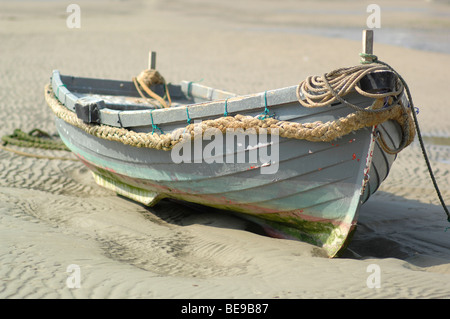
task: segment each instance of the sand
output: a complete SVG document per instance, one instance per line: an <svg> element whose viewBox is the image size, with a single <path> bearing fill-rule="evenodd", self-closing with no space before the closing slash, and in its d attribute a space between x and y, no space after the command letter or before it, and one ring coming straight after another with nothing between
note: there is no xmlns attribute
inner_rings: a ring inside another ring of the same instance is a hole
<svg viewBox="0 0 450 319"><path fill-rule="evenodd" d="M154 208L146 208L97 186L81 162L30 158L0 150L0 298L165 298L290 298L450 298L450 228L431 183L417 141L399 155L383 187L361 208L358 228L345 256L333 259L324 258L316 247L301 242L269 238L249 223L230 215L171 201L163 201ZM366 1L249 1L197 1L115 1L77 2L81 9L81 28L67 28L66 1L0 2L0 135L9 134L17 127L27 131L37 127L55 134L52 115L44 100L44 88L54 68L71 75L117 79L130 79L146 67L149 50L157 51L157 67L168 81L190 80L242 94L294 85L309 75L322 74L338 67L355 65L359 62L360 40L337 35L330 37L304 32L306 28L359 30L366 28ZM383 43L375 29L375 54L398 70L410 85L416 106L420 107L419 120L423 134L428 137L427 150L444 198L450 203L450 120L447 94L450 54ZM450 9L449 3L426 1L377 1L382 9L382 30L386 28L448 34ZM17 148L24 151L53 156L72 156L64 152ZM447 145L432 144L439 136Z"/></svg>

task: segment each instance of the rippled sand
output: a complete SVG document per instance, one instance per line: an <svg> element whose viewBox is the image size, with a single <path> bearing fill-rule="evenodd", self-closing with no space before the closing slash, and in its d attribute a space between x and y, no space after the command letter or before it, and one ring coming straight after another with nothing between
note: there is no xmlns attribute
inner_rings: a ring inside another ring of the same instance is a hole
<svg viewBox="0 0 450 319"><path fill-rule="evenodd" d="M274 239L263 235L257 227L226 213L173 201L163 201L154 208L147 208L121 197L96 185L87 169L79 162L29 158L0 150L0 298L386 298L450 298L450 233L444 212L438 201L418 145L414 144L400 154L389 176L378 193L362 207L357 231L345 257L334 259L324 258L315 247L301 242ZM176 1L79 2L81 10L81 29L69 29L66 25L66 4L55 2L0 2L0 112L2 116L1 135L9 134L17 127L26 131L37 127L55 134L52 115L44 100L44 88L54 68L63 74L114 79L130 79L146 67L149 49L158 52L157 67L168 81L190 80L241 94L257 92L296 84L309 75L322 74L338 67L358 64L361 45L359 41L324 37L280 30L279 26L302 27L306 25L365 27L365 7L355 1L307 3L301 8L296 1L258 2L252 0L233 4L217 1L192 1L189 6ZM450 65L450 55L391 46L375 42L375 54L395 67L409 83L416 105L420 108L419 119L423 134L446 140L450 137L448 103L445 97L448 87L447 71ZM403 11L385 1L379 3L389 9L383 21L386 26L429 28L447 28L450 6L437 2L409 1L408 5L416 10ZM450 202L449 146L442 143L426 146L443 196ZM70 288L67 283L69 265L78 265L80 272L80 288ZM372 264L379 266L381 277L380 288L370 288L367 283ZM66 152L15 148L24 151L53 156L73 156ZM441 12L437 17L428 12Z"/></svg>

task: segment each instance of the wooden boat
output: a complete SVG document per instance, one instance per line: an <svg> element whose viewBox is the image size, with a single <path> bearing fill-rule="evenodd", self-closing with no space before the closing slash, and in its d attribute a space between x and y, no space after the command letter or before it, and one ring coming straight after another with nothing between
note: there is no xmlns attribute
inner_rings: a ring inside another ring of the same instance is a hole
<svg viewBox="0 0 450 319"><path fill-rule="evenodd" d="M154 84L147 87L161 98L170 91L170 99L165 100L171 107L162 107L157 100L144 97L136 82L87 78L63 75L54 70L45 92L47 102L55 113L56 126L62 140L91 171L98 184L151 207L164 198L172 198L232 211L259 224L272 236L309 242L323 248L330 257L336 256L345 247L355 228L360 207L375 192L386 177L399 149L406 146L405 139L411 138L408 116L409 108L396 74L389 70L363 67L365 73L357 82L357 89L353 88L338 100L321 107L304 107L300 102L307 102L308 98L298 85L241 96L188 81L177 84ZM370 119L370 120L345 127L344 119ZM311 130L328 127L327 133L311 137ZM383 102L378 108L387 112L363 112L376 108L374 101ZM358 89L371 93L371 97L358 94ZM329 136L331 131L340 135L335 138ZM373 98L377 94L381 94L382 98Z"/></svg>

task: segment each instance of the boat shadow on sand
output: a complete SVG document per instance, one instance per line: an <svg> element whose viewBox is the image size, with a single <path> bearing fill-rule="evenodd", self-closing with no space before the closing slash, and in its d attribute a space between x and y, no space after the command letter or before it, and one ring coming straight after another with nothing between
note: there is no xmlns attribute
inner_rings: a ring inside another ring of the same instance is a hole
<svg viewBox="0 0 450 319"><path fill-rule="evenodd" d="M403 198L380 190L376 195L363 205L360 212L357 228L349 245L340 258L360 259L377 258L394 258L407 261L419 267L427 267L442 264L450 263L450 249L448 242L450 231L446 230L448 226L446 221L442 216L440 206ZM227 211L181 201L167 199L161 201L152 208L142 205L145 209L145 217L154 221L159 219L170 224L183 227L196 224L211 227L216 227L246 231L262 236L267 236L261 227Z"/></svg>

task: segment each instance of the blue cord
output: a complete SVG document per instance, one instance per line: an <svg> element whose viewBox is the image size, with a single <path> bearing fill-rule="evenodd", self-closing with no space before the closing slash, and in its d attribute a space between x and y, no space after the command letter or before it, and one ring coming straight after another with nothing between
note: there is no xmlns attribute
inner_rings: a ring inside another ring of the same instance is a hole
<svg viewBox="0 0 450 319"><path fill-rule="evenodd" d="M191 124L191 119L189 115L188 108L189 107L186 107L187 121L188 124Z"/></svg>
<svg viewBox="0 0 450 319"><path fill-rule="evenodd" d="M228 116L227 105L228 99L226 99L225 102L225 109L224 116L227 117Z"/></svg>
<svg viewBox="0 0 450 319"><path fill-rule="evenodd" d="M163 133L164 135L164 133L161 128L160 128L156 125L154 123L152 112L154 110L150 110L150 114L152 123L152 133L151 131L152 135L153 135L153 134L156 129L160 131L162 135Z"/></svg>

